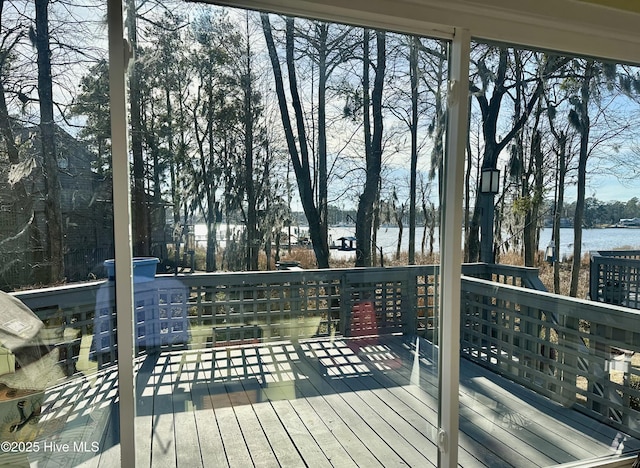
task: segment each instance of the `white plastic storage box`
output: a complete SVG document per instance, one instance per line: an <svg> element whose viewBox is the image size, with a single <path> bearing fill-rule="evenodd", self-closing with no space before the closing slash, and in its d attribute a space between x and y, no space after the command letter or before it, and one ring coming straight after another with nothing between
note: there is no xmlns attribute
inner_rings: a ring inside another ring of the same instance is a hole
<svg viewBox="0 0 640 468"><path fill-rule="evenodd" d="M180 280L173 277L159 277L152 281L145 281L134 284L134 329L137 351L144 349L148 351L162 347L187 344L189 340L188 309L188 289ZM115 360L116 355L116 317L115 308L114 285L113 281L106 281L97 293L96 310L94 318L94 338L91 351L99 354L93 358L102 364Z"/></svg>

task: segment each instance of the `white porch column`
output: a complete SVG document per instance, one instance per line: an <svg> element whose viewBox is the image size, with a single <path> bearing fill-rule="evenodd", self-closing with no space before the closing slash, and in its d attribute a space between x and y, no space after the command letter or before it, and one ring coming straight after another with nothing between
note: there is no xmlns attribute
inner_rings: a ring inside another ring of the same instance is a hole
<svg viewBox="0 0 640 468"><path fill-rule="evenodd" d="M439 363L440 407L439 412L438 467L456 467L458 458L459 406L460 311L462 247L462 230L464 183L465 149L468 136L468 95L470 44L470 35L468 30L456 29L451 47L450 59L448 121L446 150L444 167L445 171L441 221L442 231L441 240L440 285L441 291L439 309L440 318Z"/></svg>
<svg viewBox="0 0 640 468"><path fill-rule="evenodd" d="M132 251L130 185L128 154L128 127L126 89L126 72L129 59L129 52L124 39L123 10L122 0L108 0L110 105L112 145L113 196L116 290L118 361L119 416L121 459L121 466L135 467L135 386L133 366L134 347L133 328L133 312Z"/></svg>

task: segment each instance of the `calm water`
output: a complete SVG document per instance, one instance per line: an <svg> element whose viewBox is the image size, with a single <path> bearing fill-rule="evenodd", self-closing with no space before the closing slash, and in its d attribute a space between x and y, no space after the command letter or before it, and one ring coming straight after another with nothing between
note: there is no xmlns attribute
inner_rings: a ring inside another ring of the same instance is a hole
<svg viewBox="0 0 640 468"><path fill-rule="evenodd" d="M609 228L605 229L583 229L582 252L584 254L592 250L611 250L626 247L634 249L640 249L640 229L618 228ZM377 244L382 247L384 255L392 255L396 249L398 233L398 227L383 227L378 232ZM560 233L560 256L573 255L573 228L561 228ZM330 228L331 237L335 240L342 236L355 235L355 228L337 228ZM539 248L543 251L551 240L552 229L548 228L541 230ZM408 250L408 229L404 228L401 246L402 250ZM421 227L416 230L417 246L416 250L420 251L423 230ZM434 250L438 251L439 247L438 240L438 231L435 235ZM429 241L427 236L427 251Z"/></svg>
<svg viewBox="0 0 640 468"><path fill-rule="evenodd" d="M620 228L609 228L605 229L583 229L582 254L592 250L611 250L625 247L640 249L640 229ZM378 232L377 243L385 255L393 255L396 250L399 228L390 226L380 228ZM560 256L573 255L573 228L561 228L560 233ZM355 227L331 227L329 231L330 240L338 244L338 238L345 236L355 236ZM551 228L541 230L539 249L544 250L551 240ZM204 225L196 225L196 237L199 243L206 241L206 229ZM401 250L408 251L408 229L404 228L401 246ZM423 227L417 227L416 236L417 243L416 250L420 251L423 232ZM436 229L435 235L434 250L439 251L438 232ZM352 252L339 252L334 250L333 255L352 255ZM224 228L220 228L219 239L224 238ZM301 228L304 235L306 228ZM429 240L427 234L427 251Z"/></svg>
<svg viewBox="0 0 640 468"><path fill-rule="evenodd" d="M604 250L611 250L623 248L640 249L640 229L626 228L608 228L604 229L583 229L582 250L583 255L589 251ZM560 256L573 255L573 237L574 233L572 228L560 228ZM552 229L548 228L541 231L540 242L540 249L545 249L551 240Z"/></svg>

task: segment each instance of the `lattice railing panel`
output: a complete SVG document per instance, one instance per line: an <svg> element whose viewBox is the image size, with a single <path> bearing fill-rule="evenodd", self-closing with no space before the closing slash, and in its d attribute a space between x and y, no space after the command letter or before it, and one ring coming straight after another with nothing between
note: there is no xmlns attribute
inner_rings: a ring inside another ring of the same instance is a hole
<svg viewBox="0 0 640 468"><path fill-rule="evenodd" d="M570 405L619 429L636 435L640 434L640 375L633 356L640 351L640 332L636 332L640 318L640 312L616 306L611 306L508 285L502 285L474 278L463 278L461 334L461 347L463 355L517 382L566 405Z"/></svg>

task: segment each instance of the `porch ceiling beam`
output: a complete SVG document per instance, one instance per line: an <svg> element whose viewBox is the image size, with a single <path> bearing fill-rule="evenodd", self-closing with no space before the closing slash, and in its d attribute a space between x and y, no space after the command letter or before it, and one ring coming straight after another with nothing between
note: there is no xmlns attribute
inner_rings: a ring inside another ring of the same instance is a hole
<svg viewBox="0 0 640 468"><path fill-rule="evenodd" d="M402 32L445 38L450 37L454 27L468 29L473 37L484 40L502 42L581 55L586 55L633 63L640 63L640 14L608 8L588 3L565 0L455 0L355 0L348 2L341 0L216 0L211 3L248 8L387 29Z"/></svg>

